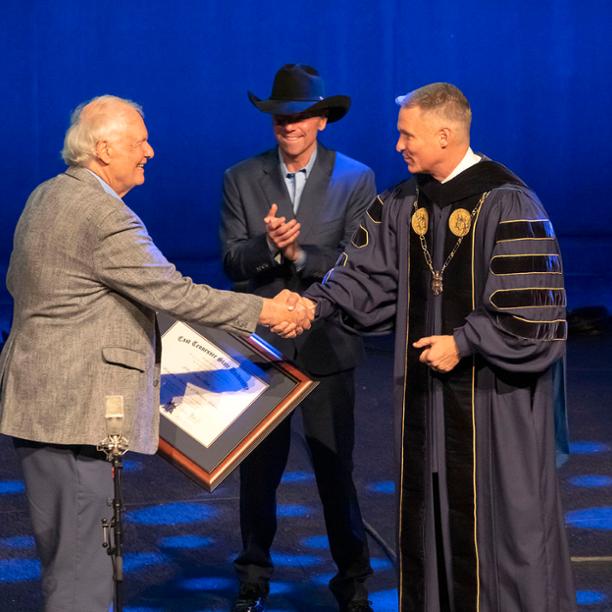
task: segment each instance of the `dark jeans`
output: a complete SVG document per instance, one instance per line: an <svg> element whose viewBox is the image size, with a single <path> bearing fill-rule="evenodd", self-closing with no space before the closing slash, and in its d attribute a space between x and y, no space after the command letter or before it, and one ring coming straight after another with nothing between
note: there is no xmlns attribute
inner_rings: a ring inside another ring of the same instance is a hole
<svg viewBox="0 0 612 612"><path fill-rule="evenodd" d="M352 454L354 443L354 374L352 370L320 379L319 387L301 403L304 431L322 504L331 552L338 569L336 576L330 581L330 588L341 606L352 600L368 598L364 581L372 573L366 537L352 475ZM274 430L241 465L240 512L243 550L234 562L240 581L258 584L266 589L273 572L270 550L277 527L276 506L276 491L287 463L291 436L289 417Z"/></svg>

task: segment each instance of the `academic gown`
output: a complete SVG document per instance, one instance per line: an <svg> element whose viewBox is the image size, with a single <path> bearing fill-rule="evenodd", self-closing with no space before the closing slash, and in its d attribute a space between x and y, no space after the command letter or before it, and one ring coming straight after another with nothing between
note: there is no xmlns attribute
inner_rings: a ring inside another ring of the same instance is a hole
<svg viewBox="0 0 612 612"><path fill-rule="evenodd" d="M321 284L310 288L306 295L318 302L318 317L337 317L348 327L365 333L395 328L394 401L399 468L398 491L399 610L433 612L440 609L440 588L446 582L452 612L564 612L575 610L575 597L555 466L553 398L553 370L564 354L566 333L565 302L561 257L551 222L537 197L509 169L485 159L443 185L425 174L403 183L376 198L345 252ZM423 336L453 333L462 359L450 374L438 374L418 361L420 352L411 344ZM410 221L418 207L429 213L425 230L418 224L435 270L439 270L459 241L459 234L468 229L443 273L443 293L434 296L422 242ZM439 530L435 536L433 473L439 484Z"/></svg>

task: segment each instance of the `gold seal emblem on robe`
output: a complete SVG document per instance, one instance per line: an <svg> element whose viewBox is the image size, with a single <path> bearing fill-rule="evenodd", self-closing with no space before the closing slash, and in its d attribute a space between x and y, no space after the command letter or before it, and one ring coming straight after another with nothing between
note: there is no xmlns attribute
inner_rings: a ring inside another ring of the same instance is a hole
<svg viewBox="0 0 612 612"><path fill-rule="evenodd" d="M449 218L449 222L448 222L450 231L457 237L464 237L469 233L471 225L471 215L469 211L463 208L459 208L452 212Z"/></svg>
<svg viewBox="0 0 612 612"><path fill-rule="evenodd" d="M420 236L424 236L428 230L429 220L429 216L427 210L424 208L418 208L413 214L411 218L411 224L412 228L416 234Z"/></svg>

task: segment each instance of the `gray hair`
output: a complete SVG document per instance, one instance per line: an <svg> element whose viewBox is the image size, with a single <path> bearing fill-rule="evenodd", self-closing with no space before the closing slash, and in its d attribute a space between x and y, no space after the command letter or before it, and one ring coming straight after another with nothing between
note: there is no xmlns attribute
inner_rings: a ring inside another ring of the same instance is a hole
<svg viewBox="0 0 612 612"><path fill-rule="evenodd" d="M70 125L65 135L64 144L61 155L65 163L70 166L82 166L95 157L95 149L97 142L108 138L120 130L125 124L125 111L131 108L144 117L142 106L130 100L111 95L102 95L85 102L76 107L71 116Z"/></svg>
<svg viewBox="0 0 612 612"><path fill-rule="evenodd" d="M464 94L455 86L449 83L440 82L426 85L407 94L396 98L396 103L403 108L417 107L427 112L432 112L445 119L463 124L469 133L472 115L470 105Z"/></svg>

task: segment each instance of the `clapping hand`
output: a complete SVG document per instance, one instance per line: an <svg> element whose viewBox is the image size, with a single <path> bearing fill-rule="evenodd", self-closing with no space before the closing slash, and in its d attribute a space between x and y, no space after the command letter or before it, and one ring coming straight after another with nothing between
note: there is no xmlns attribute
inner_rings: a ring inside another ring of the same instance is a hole
<svg viewBox="0 0 612 612"><path fill-rule="evenodd" d="M311 322L314 317L314 308L311 301L304 300L297 294L285 289L271 299L264 299L264 303L259 321L263 325L269 327L271 331L285 338L293 338L300 334L311 327Z"/></svg>
<svg viewBox="0 0 612 612"><path fill-rule="evenodd" d="M278 207L276 203L273 203L270 208L264 220L268 242L282 253L285 258L295 262L298 258L301 250L298 244L297 239L300 233L301 224L295 219L292 219L287 222L285 217L277 217Z"/></svg>

